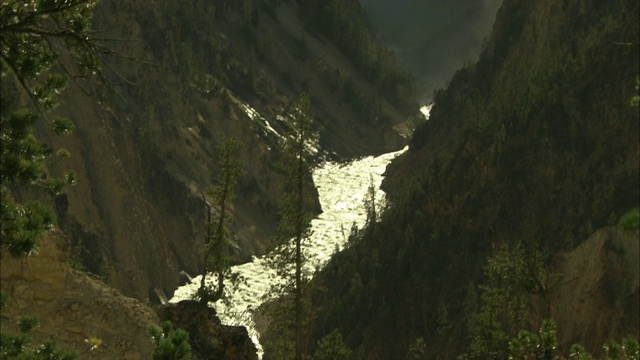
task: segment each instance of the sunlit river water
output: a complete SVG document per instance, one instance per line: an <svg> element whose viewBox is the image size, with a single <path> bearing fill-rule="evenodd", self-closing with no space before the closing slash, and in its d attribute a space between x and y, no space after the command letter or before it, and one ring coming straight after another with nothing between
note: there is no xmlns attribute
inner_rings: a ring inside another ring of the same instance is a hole
<svg viewBox="0 0 640 360"><path fill-rule="evenodd" d="M325 162L313 172L313 178L318 190L323 213L312 221L312 236L304 244L303 249L308 262L307 273L312 274L314 269L322 268L336 251L343 248L353 224L361 228L366 220L364 202L370 184L379 188L383 178L383 174L388 163L407 149L375 157L371 156L344 163ZM245 326L258 350L260 359L262 355L262 348L259 342L259 335L255 329L253 318L253 310L259 307L264 296L270 289L272 283L280 281L262 258L254 258L252 262L235 266L233 269L246 279L245 283L241 284L231 293L227 293L231 306L227 307L220 303L214 305L223 324ZM188 284L178 288L170 302L176 302L192 298L200 283L201 276L197 276ZM378 201L382 202L385 194L381 191L377 191Z"/></svg>

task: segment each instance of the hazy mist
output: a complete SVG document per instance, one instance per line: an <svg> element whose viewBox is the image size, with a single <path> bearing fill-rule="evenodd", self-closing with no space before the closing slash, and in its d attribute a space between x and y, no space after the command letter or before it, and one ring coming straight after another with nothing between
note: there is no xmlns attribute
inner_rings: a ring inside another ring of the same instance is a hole
<svg viewBox="0 0 640 360"><path fill-rule="evenodd" d="M401 63L407 67L421 83L421 96L425 102L431 98L433 90L444 87L455 71L462 66L465 61L476 61L483 39L489 36L495 17L496 12L502 1L498 0L360 0L370 19L376 38L391 47L396 53Z"/></svg>

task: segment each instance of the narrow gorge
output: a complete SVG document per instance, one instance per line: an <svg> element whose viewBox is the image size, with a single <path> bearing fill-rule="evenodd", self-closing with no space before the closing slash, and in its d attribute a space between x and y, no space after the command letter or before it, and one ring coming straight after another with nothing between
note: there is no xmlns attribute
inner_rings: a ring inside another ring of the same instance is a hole
<svg viewBox="0 0 640 360"><path fill-rule="evenodd" d="M69 358L106 359L188 358L199 359L482 359L533 358L610 358L637 359L640 319L639 247L640 149L640 72L640 6L637 0L473 0L402 2L387 0L99 0L2 0L0 7L2 199L1 278L2 301L0 357L9 359L43 353L47 341L74 352ZM296 219L302 245L297 258L307 260L293 290L266 297L279 278L266 264L287 224L287 198L299 197ZM210 301L197 287L213 253L228 255L222 262L245 279L236 288L228 286ZM218 160L227 139L237 140L235 195L217 209L211 189L227 170ZM211 217L220 214L220 247L212 246ZM295 150L288 143L304 133L314 135ZM176 344L163 348L162 341L172 338L192 353L180 355ZM299 132L296 122L304 117L312 125ZM284 182L298 174L297 188Z"/></svg>

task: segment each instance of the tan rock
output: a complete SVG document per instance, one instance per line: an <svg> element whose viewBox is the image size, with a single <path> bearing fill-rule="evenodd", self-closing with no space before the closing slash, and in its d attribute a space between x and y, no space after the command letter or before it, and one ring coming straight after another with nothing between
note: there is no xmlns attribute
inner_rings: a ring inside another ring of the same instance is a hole
<svg viewBox="0 0 640 360"><path fill-rule="evenodd" d="M3 279L9 279L18 277L26 280L37 281L57 286L63 286L65 282L67 273L68 266L66 263L67 253L59 248L57 244L65 241L61 234L56 231L52 231L43 239L37 253L31 256L19 258L14 258L8 255L4 255L1 262L0 267Z"/></svg>
<svg viewBox="0 0 640 360"><path fill-rule="evenodd" d="M609 334L617 334L618 339L628 335L637 337L638 329L633 323L637 324L638 315L637 300L633 300L638 293L638 282L639 244L637 240L623 236L614 228L603 228L593 233L591 237L573 250L555 256L552 272L564 275L563 281L550 292L551 313L557 324L560 344L567 349L579 336L586 340L581 344L593 348L599 348L610 336L602 329L608 329ZM576 299L576 301L568 301L564 299ZM623 320L623 314L627 314L627 318Z"/></svg>
<svg viewBox="0 0 640 360"><path fill-rule="evenodd" d="M35 292L35 291L30 285L26 284L18 285L11 289L11 303L18 308L22 310L28 308L32 304Z"/></svg>
<svg viewBox="0 0 640 360"><path fill-rule="evenodd" d="M39 302L37 303L42 303L54 300L56 296L56 292L51 289L43 289L40 291L36 291L34 295L34 301Z"/></svg>
<svg viewBox="0 0 640 360"><path fill-rule="evenodd" d="M66 326L63 328L67 331L78 334L82 334L84 333L84 329L80 326L76 325L72 325L70 326Z"/></svg>
<svg viewBox="0 0 640 360"><path fill-rule="evenodd" d="M65 252L56 246L64 241L59 235L58 242L45 239L38 255L24 259L2 259L2 272L0 276L2 290L10 294L10 304L2 309L3 331L14 333L18 331L16 321L23 315L36 316L39 320L39 327L32 333L32 344L38 345L49 339L55 339L61 347L81 354L91 346L86 340L96 337L102 341L100 348L83 353L82 358L93 359L143 359L150 358L153 351L151 340L146 330L149 326L158 324L158 318L153 310L133 299L125 297L105 284L83 273L70 269L67 264ZM124 344L120 348L115 344ZM53 270L47 271L47 266Z"/></svg>
<svg viewBox="0 0 640 360"><path fill-rule="evenodd" d="M141 353L136 351L129 351L125 353L124 358L124 359L129 360L142 360L143 358Z"/></svg>

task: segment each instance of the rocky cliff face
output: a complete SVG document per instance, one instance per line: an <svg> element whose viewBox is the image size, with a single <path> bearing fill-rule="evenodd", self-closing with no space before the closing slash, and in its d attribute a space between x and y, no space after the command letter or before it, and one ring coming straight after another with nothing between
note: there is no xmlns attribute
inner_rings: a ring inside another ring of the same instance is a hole
<svg viewBox="0 0 640 360"><path fill-rule="evenodd" d="M181 303L159 306L154 309L149 304L124 296L103 281L70 267L69 240L57 230L46 236L37 254L26 258L3 257L0 270L1 291L8 296L9 303L2 311L2 334L19 334L18 320L25 316L36 316L39 324L29 335L35 347L51 339L62 348L88 359L117 359L138 360L151 358L155 347L148 332L150 326L159 327L162 322L171 321L174 328L180 328L189 332L189 341L194 359L257 359L256 350L245 328L221 325L214 309L204 307L199 303L186 301ZM92 350L88 339L99 339L99 346Z"/></svg>
<svg viewBox="0 0 640 360"><path fill-rule="evenodd" d="M217 2L127 1L100 1L95 13L95 28L113 53L105 58L103 80L71 86L63 95L59 113L72 119L77 127L73 135L64 139L55 138L44 129L38 129L38 136L55 148L66 147L73 154L68 162L48 164L50 175L70 170L77 172L77 184L55 201L61 229L70 236L75 252L88 270L105 278L125 294L143 300L157 301L156 293L171 294L181 280L180 270L195 276L201 269L206 212L202 195L216 177L216 147L225 137L234 137L244 143L239 156L246 172L240 179L233 208L237 241L230 250L238 262L264 252L266 240L274 233L279 194L277 162L279 158L278 135L288 128L283 114L290 102L302 92L310 92L322 149L332 157L347 157L381 152L401 147L406 140L393 128L408 129L406 116L416 110L389 100L321 33L309 30L299 7L291 2L249 1ZM375 105L377 117L366 116L364 103Z"/></svg>
<svg viewBox="0 0 640 360"><path fill-rule="evenodd" d="M9 296L9 304L2 311L2 333L18 333L17 320L23 316L37 316L39 324L31 335L32 343L36 345L48 340L54 340L63 348L79 354L84 352L83 357L93 359L115 358L130 359L144 359L149 357L154 350L147 330L149 326L158 324L158 317L150 307L133 299L125 297L99 280L70 268L67 261L69 256L67 239L56 231L45 238L38 254L24 259L2 258L1 267L1 291ZM92 346L85 341L92 338L102 339L102 344L95 350L85 351Z"/></svg>
<svg viewBox="0 0 640 360"><path fill-rule="evenodd" d="M563 349L567 349L574 343L580 342L593 351L595 356L601 356L602 346L609 338L618 340L624 336L638 336L640 290L638 285L639 263L638 233L623 235L615 228L606 228L596 232L575 249L558 253L551 261L551 271L564 275L561 284L551 293L550 304L551 315L556 321L558 326L559 344Z"/></svg>
<svg viewBox="0 0 640 360"><path fill-rule="evenodd" d="M194 355L193 359L223 359L254 360L258 359L255 346L252 342L245 327L237 326L222 326L213 308L204 308L196 301L183 301L179 303L164 306L157 311L163 321L169 321L177 327L184 329L189 332L192 349Z"/></svg>
<svg viewBox="0 0 640 360"><path fill-rule="evenodd" d="M616 224L624 212L638 206L639 177L638 108L629 104L634 95L639 57L638 3L633 1L544 1L526 2L505 0L499 10L493 32L478 62L458 71L445 91L436 92L430 121L416 131L408 151L388 168L384 186L392 202L379 226L366 232L360 243L336 257L325 273L323 282L328 288L329 297L318 296L319 306L328 310L319 316L316 329L318 338L339 327L351 345L360 348L366 358L403 358L413 340L423 337L429 357L454 358L468 347L467 321L470 315L464 304L469 289L487 281L482 271L494 243L521 243L529 251L543 251L547 267L557 251L570 251L587 240L598 229ZM594 292L568 291L575 285L567 284L553 300L563 345L583 341L591 352L599 353L601 339L629 334L638 337L638 322L620 322L616 319L638 319L631 309L638 306L637 288L627 288L618 295L618 306L605 291L615 276L595 276ZM603 274L601 261L613 254L594 244L591 266L578 264L576 258L568 259L561 271L567 274ZM592 327L588 333L577 329L568 319ZM625 268L629 275L638 272L634 259ZM603 273L615 273L619 258ZM539 329L532 319L529 331Z"/></svg>

